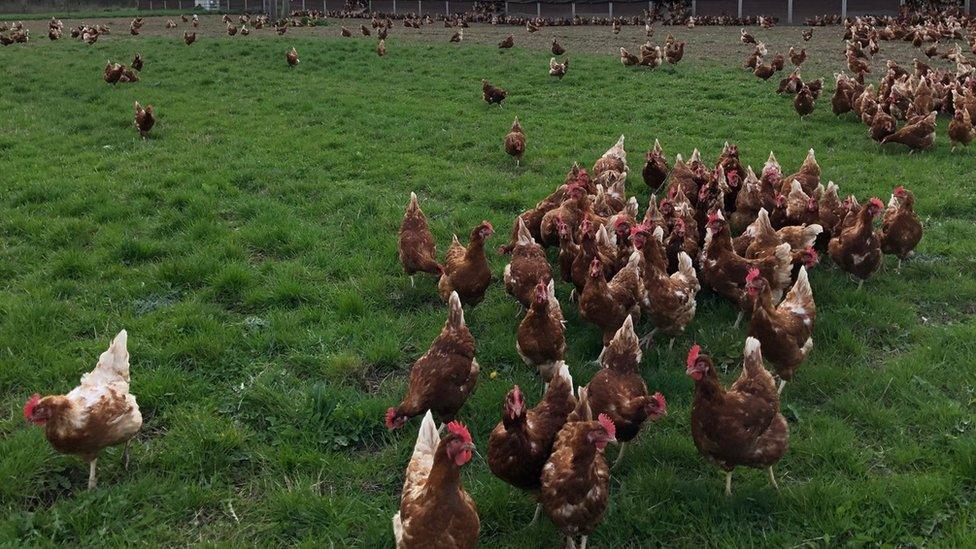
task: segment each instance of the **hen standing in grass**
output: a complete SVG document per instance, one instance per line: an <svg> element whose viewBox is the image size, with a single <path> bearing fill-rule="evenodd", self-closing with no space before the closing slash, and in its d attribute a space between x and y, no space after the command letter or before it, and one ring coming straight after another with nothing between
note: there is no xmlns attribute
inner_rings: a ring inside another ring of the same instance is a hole
<svg viewBox="0 0 976 549"><path fill-rule="evenodd" d="M489 437L487 459L490 470L497 477L517 488L528 491L537 497L541 488L542 470L550 456L557 435L576 405L572 378L565 363L561 363L556 374L547 388L541 401L532 410L527 410L524 398L520 389L517 385L510 390L504 403L502 421L497 424ZM538 504L533 522L537 519L542 506Z"/></svg>
<svg viewBox="0 0 976 549"><path fill-rule="evenodd" d="M549 68L549 75L557 78L561 80L566 74L570 60L566 59L563 63L558 63L554 57L550 59Z"/></svg>
<svg viewBox="0 0 976 549"><path fill-rule="evenodd" d="M130 442L142 426L142 418L135 396L129 393L129 355L127 349L127 333L123 329L114 339L106 352L102 353L93 371L82 376L80 385L66 395L40 397L39 393L32 395L23 408L26 421L44 427L46 437L57 452L77 455L86 460L90 466L88 489L96 488L96 464L99 453L106 447L125 443L124 466L128 469Z"/></svg>
<svg viewBox="0 0 976 549"><path fill-rule="evenodd" d="M504 143L507 154L515 158L518 167L525 151L525 137L517 115L510 130L506 135Z"/></svg>
<svg viewBox="0 0 976 549"><path fill-rule="evenodd" d="M559 302L555 295L554 282L551 278L547 284L543 279L536 285L532 303L526 315L517 328L516 350L526 365L537 368L538 372L544 383L548 384L563 363L566 347L564 321Z"/></svg>
<svg viewBox="0 0 976 549"><path fill-rule="evenodd" d="M880 244L882 253L897 256L899 261L898 265L900 270L902 261L909 258L922 237L923 229L918 216L914 211L915 195L902 186L898 186L894 190L883 216L880 232Z"/></svg>
<svg viewBox="0 0 976 549"><path fill-rule="evenodd" d="M857 213L852 212L847 215L847 220L854 219L853 224L841 223L846 227L831 239L828 246L828 252L832 260L844 271L852 274L859 279L858 290L862 287L863 281L872 275L880 266L882 259L880 240L877 233L873 229L873 219L882 212L883 205L879 199L873 198L863 205Z"/></svg>
<svg viewBox="0 0 976 549"><path fill-rule="evenodd" d="M611 419L616 428L616 437L621 446L613 466L617 466L623 457L626 445L638 435L642 426L648 419L655 421L667 414L665 398L659 392L649 396L646 384L640 374L639 367L642 355L638 338L635 332L632 317L628 317L601 354L600 364L601 368L586 386L589 403L593 412L598 415L605 414Z"/></svg>
<svg viewBox="0 0 976 549"><path fill-rule="evenodd" d="M442 275L443 271L436 259L436 242L431 232L425 215L419 206L417 195L411 191L410 199L400 228L398 242L398 255L404 270L410 277L412 288L414 284L414 275L419 272L427 273L438 276Z"/></svg>
<svg viewBox="0 0 976 549"><path fill-rule="evenodd" d="M451 422L474 388L480 367L475 357L475 341L466 325L460 300L455 291L449 299L449 314L442 331L425 354L416 361L411 368L407 392L399 405L388 409L385 418L385 426L391 430L399 428L409 419L430 410L443 422Z"/></svg>
<svg viewBox="0 0 976 549"><path fill-rule="evenodd" d="M300 63L300 60L297 53L296 49L293 47L290 51L286 53L286 60L289 66L289 67L293 67Z"/></svg>
<svg viewBox="0 0 976 549"><path fill-rule="evenodd" d="M489 104L498 104L500 107L502 102L507 96L507 91L501 88L493 86L486 78L482 80L483 97L484 101Z"/></svg>
<svg viewBox="0 0 976 549"><path fill-rule="evenodd" d="M511 255L511 262L505 267L503 277L507 292L519 302L521 307L527 308L531 306L536 285L540 281L547 282L552 278L550 266L545 251L533 238L523 220L518 218L518 239Z"/></svg>
<svg viewBox="0 0 976 549"><path fill-rule="evenodd" d="M816 317L816 307L805 266L800 266L798 280L782 302L777 305L773 302L768 283L762 277L757 269L751 269L746 278L746 286L752 306L752 316L749 329L749 336L756 338L762 345L765 357L774 367L780 380L778 392L782 392L786 382L792 380L796 370L805 360L813 346L812 336Z"/></svg>
<svg viewBox="0 0 976 549"><path fill-rule="evenodd" d="M447 427L447 435L441 439L433 417L428 410L422 422L411 458L407 467L399 509L392 519L397 549L428 548L462 549L476 546L480 523L475 503L461 485L460 469L469 462L475 449L469 430L459 422L451 422Z"/></svg>
<svg viewBox="0 0 976 549"><path fill-rule="evenodd" d="M778 489L772 467L789 449L789 430L787 422L780 412L780 402L773 377L763 366L759 340L749 337L745 343L742 373L730 389L725 389L719 381L717 373L710 357L701 353L700 345L694 345L688 355L686 372L695 382L694 397L691 414L691 429L696 448L708 461L726 472L726 495L731 496L732 471L738 466L766 468L772 485Z"/></svg>
<svg viewBox="0 0 976 549"><path fill-rule="evenodd" d="M566 537L567 547L576 549L575 537L582 536L581 547L585 549L588 535L595 531L602 521L609 503L609 469L603 454L608 443L616 442L614 423L605 415L600 415L595 421L588 403L585 388L579 387L577 405L557 435L553 451L543 469L541 483L540 500L544 509L558 530Z"/></svg>
<svg viewBox="0 0 976 549"><path fill-rule="evenodd" d="M909 120L907 124L899 130L881 140L882 144L891 142L900 143L909 147L911 154L918 150L926 150L934 145L936 134L936 122L937 112L933 110L930 114L917 116Z"/></svg>
<svg viewBox="0 0 976 549"><path fill-rule="evenodd" d="M461 302L467 305L475 305L481 302L491 281L491 272L485 253L485 242L494 232L492 225L488 221L484 221L472 230L467 248L462 246L455 234L452 243L447 251L445 261L442 266L443 272L438 285L439 293L446 302L453 291L460 297Z"/></svg>
<svg viewBox="0 0 976 549"><path fill-rule="evenodd" d="M149 132L155 124L154 109L153 105L147 105L144 109L137 100L134 104L135 114L135 125L143 139L147 137Z"/></svg>

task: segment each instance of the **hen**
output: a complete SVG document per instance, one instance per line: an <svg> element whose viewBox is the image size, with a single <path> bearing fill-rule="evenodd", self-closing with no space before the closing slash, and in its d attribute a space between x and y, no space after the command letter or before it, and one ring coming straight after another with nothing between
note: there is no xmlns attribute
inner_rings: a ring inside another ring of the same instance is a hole
<svg viewBox="0 0 976 549"><path fill-rule="evenodd" d="M566 350L566 343L564 333L564 321L559 302L555 296L554 281L550 279L547 285L543 280L535 288L534 299L526 315L518 326L516 336L516 349L519 355L528 366L536 367L543 381L548 384L563 362Z"/></svg>
<svg viewBox="0 0 976 549"><path fill-rule="evenodd" d="M747 289L752 305L752 317L749 330L749 336L757 339L761 344L766 359L773 365L780 380L778 392L782 392L787 381L792 380L797 369L805 360L813 346L812 334L816 317L816 307L805 267L801 265L797 281L782 302L777 305L773 302L768 284L756 269L750 270L746 279Z"/></svg>
<svg viewBox="0 0 976 549"><path fill-rule="evenodd" d="M937 112L933 111L926 116L917 116L909 121L904 127L890 135L884 137L881 141L882 144L889 143L899 143L908 146L911 154L918 150L924 150L930 148L934 145L936 133L936 122Z"/></svg>
<svg viewBox="0 0 976 549"><path fill-rule="evenodd" d="M108 61L103 72L103 78L106 83L115 84L119 82L125 69L124 65Z"/></svg>
<svg viewBox="0 0 976 549"><path fill-rule="evenodd" d="M587 400L586 390L581 387L578 392L577 405L558 434L551 454L542 471L540 499L544 509L556 527L566 538L566 547L576 548L575 537L581 536L581 547L585 549L587 537L595 530L602 520L609 504L609 469L603 454L608 443L616 442L614 423L604 414L594 421Z"/></svg>
<svg viewBox="0 0 976 549"><path fill-rule="evenodd" d="M518 167L525 151L525 137L517 115L510 130L505 137L504 143L507 154L515 158L517 162Z"/></svg>
<svg viewBox="0 0 976 549"><path fill-rule="evenodd" d="M629 67L638 65L642 61L639 57L627 51L624 47L620 47L620 60L623 65Z"/></svg>
<svg viewBox="0 0 976 549"><path fill-rule="evenodd" d="M505 267L503 277L506 290L509 294L516 298L522 307L529 308L533 300L534 290L536 285L539 281L548 282L552 277L550 266L544 249L534 241L523 221L519 219L519 236L515 247L512 252L511 262Z"/></svg>
<svg viewBox="0 0 976 549"><path fill-rule="evenodd" d="M788 451L789 441L788 424L780 412L780 402L773 377L763 366L759 340L748 337L744 347L743 370L736 382L728 390L722 386L710 357L701 353L700 345L693 346L688 355L686 372L695 382L694 397L691 414L691 429L696 448L708 461L726 472L726 495L731 496L732 471L738 466L765 468L774 487L778 489L772 467Z"/></svg>
<svg viewBox="0 0 976 549"><path fill-rule="evenodd" d="M551 51L553 55L559 56L563 55L566 51L564 47L558 42L556 37L553 37Z"/></svg>
<svg viewBox="0 0 976 549"><path fill-rule="evenodd" d="M546 390L541 401L532 410L527 410L521 390L517 385L510 390L504 403L502 419L491 432L488 444L487 460L489 468L495 476L517 488L528 491L537 497L541 488L542 470L550 456L557 435L576 405L572 379L566 365L562 364ZM533 524L542 508L540 503L533 518Z"/></svg>
<svg viewBox="0 0 976 549"><path fill-rule="evenodd" d="M661 331L670 336L673 346L673 338L683 332L685 327L693 321L696 310L696 296L700 286L691 258L682 250L678 254L678 270L669 276L659 262L651 261L644 263L641 268L644 293L641 305L643 310L647 313L654 327L642 343L648 346L656 332ZM636 238L635 246L652 248L651 257L659 257L662 251L657 249L663 247L661 240L663 232L659 227L650 238Z"/></svg>
<svg viewBox="0 0 976 549"><path fill-rule="evenodd" d="M104 448L124 443L124 466L128 469L130 442L142 426L142 418L135 396L129 393L129 355L127 349L127 333L123 329L113 340L107 351L102 353L94 369L89 373L82 376L80 385L66 395L46 396L42 398L39 394L33 394L24 406L24 416L27 421L44 428L46 438L56 451L80 456L88 462L90 467L88 485L89 490L96 488L96 463L99 454Z"/></svg>
<svg viewBox="0 0 976 549"><path fill-rule="evenodd" d="M562 63L558 63L554 57L550 59L549 66L549 75L557 78L561 80L565 76L568 69L569 59L567 59Z"/></svg>
<svg viewBox="0 0 976 549"><path fill-rule="evenodd" d="M405 273L410 276L411 286L414 287L414 275L419 272L440 276L444 272L436 259L436 245L434 237L431 232L425 215L419 206L417 195L411 191L410 199L400 227L398 242L398 254Z"/></svg>
<svg viewBox="0 0 976 549"><path fill-rule="evenodd" d="M953 153L957 145L961 145L966 148L976 137L976 127L974 127L973 122L968 110L964 107L960 105L955 108L954 116L949 125L948 133Z"/></svg>
<svg viewBox="0 0 976 549"><path fill-rule="evenodd" d="M143 139L147 138L149 132L155 124L154 107L151 105L147 105L144 109L137 100L134 104L135 115L134 119L135 125L140 135Z"/></svg>
<svg viewBox="0 0 976 549"><path fill-rule="evenodd" d="M860 208L857 214L848 214L847 218L853 217L854 221L832 238L828 245L828 253L832 260L843 270L859 278L858 289L862 287L863 281L869 277L879 268L882 258L879 236L873 231L873 219L882 212L883 204L876 198L872 198Z"/></svg>
<svg viewBox="0 0 976 549"><path fill-rule="evenodd" d="M455 234L446 254L445 261L442 266L443 272L439 281L438 290L443 300L447 301L452 292L456 292L465 305L476 305L481 302L491 281L491 271L487 261L484 243L494 232L492 225L488 221L484 221L472 230L467 248L461 245Z"/></svg>
<svg viewBox="0 0 976 549"><path fill-rule="evenodd" d="M479 368L475 355L475 342L465 322L461 303L455 291L450 297L448 317L440 334L433 342L429 350L412 365L407 392L399 405L388 409L385 418L386 427L391 430L399 428L411 418L430 410L443 422L450 422L467 399L476 384Z"/></svg>
<svg viewBox="0 0 976 549"><path fill-rule="evenodd" d="M915 199L913 194L902 186L898 186L894 189L887 207L883 215L880 233L880 244L882 253L896 256L899 260L899 270L902 261L909 258L922 237L923 229L920 221L914 210Z"/></svg>
<svg viewBox="0 0 976 549"><path fill-rule="evenodd" d="M286 52L286 60L289 67L293 67L300 63L300 61L296 49L293 47L290 51Z"/></svg>
<svg viewBox="0 0 976 549"><path fill-rule="evenodd" d="M625 177L629 171L626 158L626 151L624 147L625 136L621 135L617 142L602 155L595 163L593 169L593 177L598 178L606 172L611 171L617 172Z"/></svg>
<svg viewBox="0 0 976 549"><path fill-rule="evenodd" d="M742 312L746 305L745 278L751 268L758 268L765 278L770 281L774 297L778 299L789 282L792 266L792 257L789 244L784 243L777 247L772 255L759 259L746 259L735 253L728 230L728 226L720 210L715 214L710 215L707 226L707 233L700 260L701 268L699 272L700 281L721 296L732 301L741 308L736 324L741 321Z"/></svg>
<svg viewBox="0 0 976 549"><path fill-rule="evenodd" d="M653 149L646 153L646 161L642 171L642 176L645 183L654 193L661 188L665 182L670 171L669 165L664 155L663 150L658 140L656 138Z"/></svg>
<svg viewBox="0 0 976 549"><path fill-rule="evenodd" d="M635 251L626 267L620 270L608 284L604 274L604 268L599 259L595 258L591 262L586 283L579 300L579 311L582 318L600 328L603 334L603 344L607 345L618 330L629 316L639 316L639 306L643 297L643 289L640 277L640 265L641 254Z"/></svg>
<svg viewBox="0 0 976 549"><path fill-rule="evenodd" d="M623 457L626 444L635 438L646 420L656 421L667 414L666 402L661 392L649 396L646 384L640 374L639 367L642 355L639 342L634 329L632 317L628 317L602 353L601 368L587 385L586 391L592 412L599 415L604 414L611 419L616 428L616 437L621 447L613 466L617 466Z"/></svg>
<svg viewBox="0 0 976 549"><path fill-rule="evenodd" d="M475 449L470 433L465 426L457 422L451 422L447 427L447 435L441 439L432 414L428 411L423 419L411 458L407 466L399 510L392 520L397 549L438 547L448 549L462 549L476 546L480 525L477 509L473 500L464 489L460 480L460 468L469 462Z"/></svg>
<svg viewBox="0 0 976 549"><path fill-rule="evenodd" d="M498 104L500 107L502 102L507 96L507 91L501 88L491 85L487 79L482 79L483 95L483 100L489 104Z"/></svg>

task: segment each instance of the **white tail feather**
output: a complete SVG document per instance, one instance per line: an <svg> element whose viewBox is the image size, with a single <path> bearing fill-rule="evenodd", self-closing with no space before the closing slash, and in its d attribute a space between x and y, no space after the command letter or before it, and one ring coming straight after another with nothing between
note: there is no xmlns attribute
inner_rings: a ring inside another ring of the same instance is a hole
<svg viewBox="0 0 976 549"><path fill-rule="evenodd" d="M434 454L440 441L436 423L430 410L428 410L424 416L420 427L412 456L412 459L416 459L422 456Z"/></svg>
<svg viewBox="0 0 976 549"><path fill-rule="evenodd" d="M130 378L129 363L129 354L127 350L127 332L123 329L115 337L107 350L101 354L95 367L91 372L83 375L80 382L84 385L106 385L112 383L125 383L127 393Z"/></svg>

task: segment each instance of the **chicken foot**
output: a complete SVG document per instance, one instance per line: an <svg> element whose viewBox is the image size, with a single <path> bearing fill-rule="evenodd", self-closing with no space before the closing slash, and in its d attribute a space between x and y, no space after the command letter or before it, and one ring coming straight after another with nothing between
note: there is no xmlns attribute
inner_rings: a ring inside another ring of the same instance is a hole
<svg viewBox="0 0 976 549"><path fill-rule="evenodd" d="M726 472L725 496L730 497L732 493L731 491L732 473L731 471Z"/></svg>

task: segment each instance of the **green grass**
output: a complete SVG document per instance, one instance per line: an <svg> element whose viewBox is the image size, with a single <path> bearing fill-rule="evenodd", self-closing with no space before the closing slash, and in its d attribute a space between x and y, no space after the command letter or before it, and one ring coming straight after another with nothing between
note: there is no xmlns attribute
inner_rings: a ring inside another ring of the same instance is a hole
<svg viewBox="0 0 976 549"><path fill-rule="evenodd" d="M395 234L410 190L417 191L443 251L452 233L464 234L484 218L496 224L500 244L515 215L555 187L575 159L588 165L624 133L635 165L656 137L671 156L698 148L711 160L730 139L757 170L772 148L789 172L813 145L827 178L863 199L903 184L914 190L927 231L915 258L895 273L893 260L858 293L852 280L825 263L810 275L820 311L813 353L783 397L792 432L790 451L777 467L782 491L773 493L760 470L737 472L732 499L723 497L722 476L697 454L688 431L692 384L683 374L683 357L692 341L700 341L734 378L746 329L732 330L733 308L703 291L697 321L673 349L646 352L642 369L650 387L667 395L671 415L647 428L613 479L610 513L591 541L595 547L663 545L973 545L974 540L976 295L976 165L971 152L949 154L943 119L936 150L910 157L898 148L880 150L853 119L836 120L824 98L806 123L748 72L691 63L655 72L624 70L615 57L574 56L570 75L560 83L546 76L547 53L486 47L404 44L391 37L388 58L376 58L371 40L291 39L205 39L191 48L171 39L114 39L91 47L69 40L0 48L0 167L0 540L17 544L317 544L388 546L403 474L420 421L390 435L382 426L383 411L402 396L408 369L439 331L446 312L429 278L411 289L397 262ZM129 329L133 388L146 418L127 473L117 447L102 454L99 489L86 493L83 462L54 453L38 429L25 426L20 409L28 394L67 392L122 327ZM512 382L536 396L542 387L515 353L516 305L497 282L481 305L467 312L484 375L461 415L482 451ZM477 458L462 475L479 508L482 543L508 547L558 545L552 525L527 526L535 503L492 476ZM576 381L589 381L601 338L579 318L559 287L569 325L569 361ZM111 88L100 79L106 58L127 62L137 49L147 60L141 83ZM529 138L525 164L518 170L502 150L502 138L517 113ZM156 104L159 121L146 142L132 128L132 101ZM503 108L487 107L479 96L482 76L512 92ZM295 44L303 62L292 71L283 53ZM632 176L630 188L646 206L647 190ZM506 259L490 256L498 277Z"/></svg>

